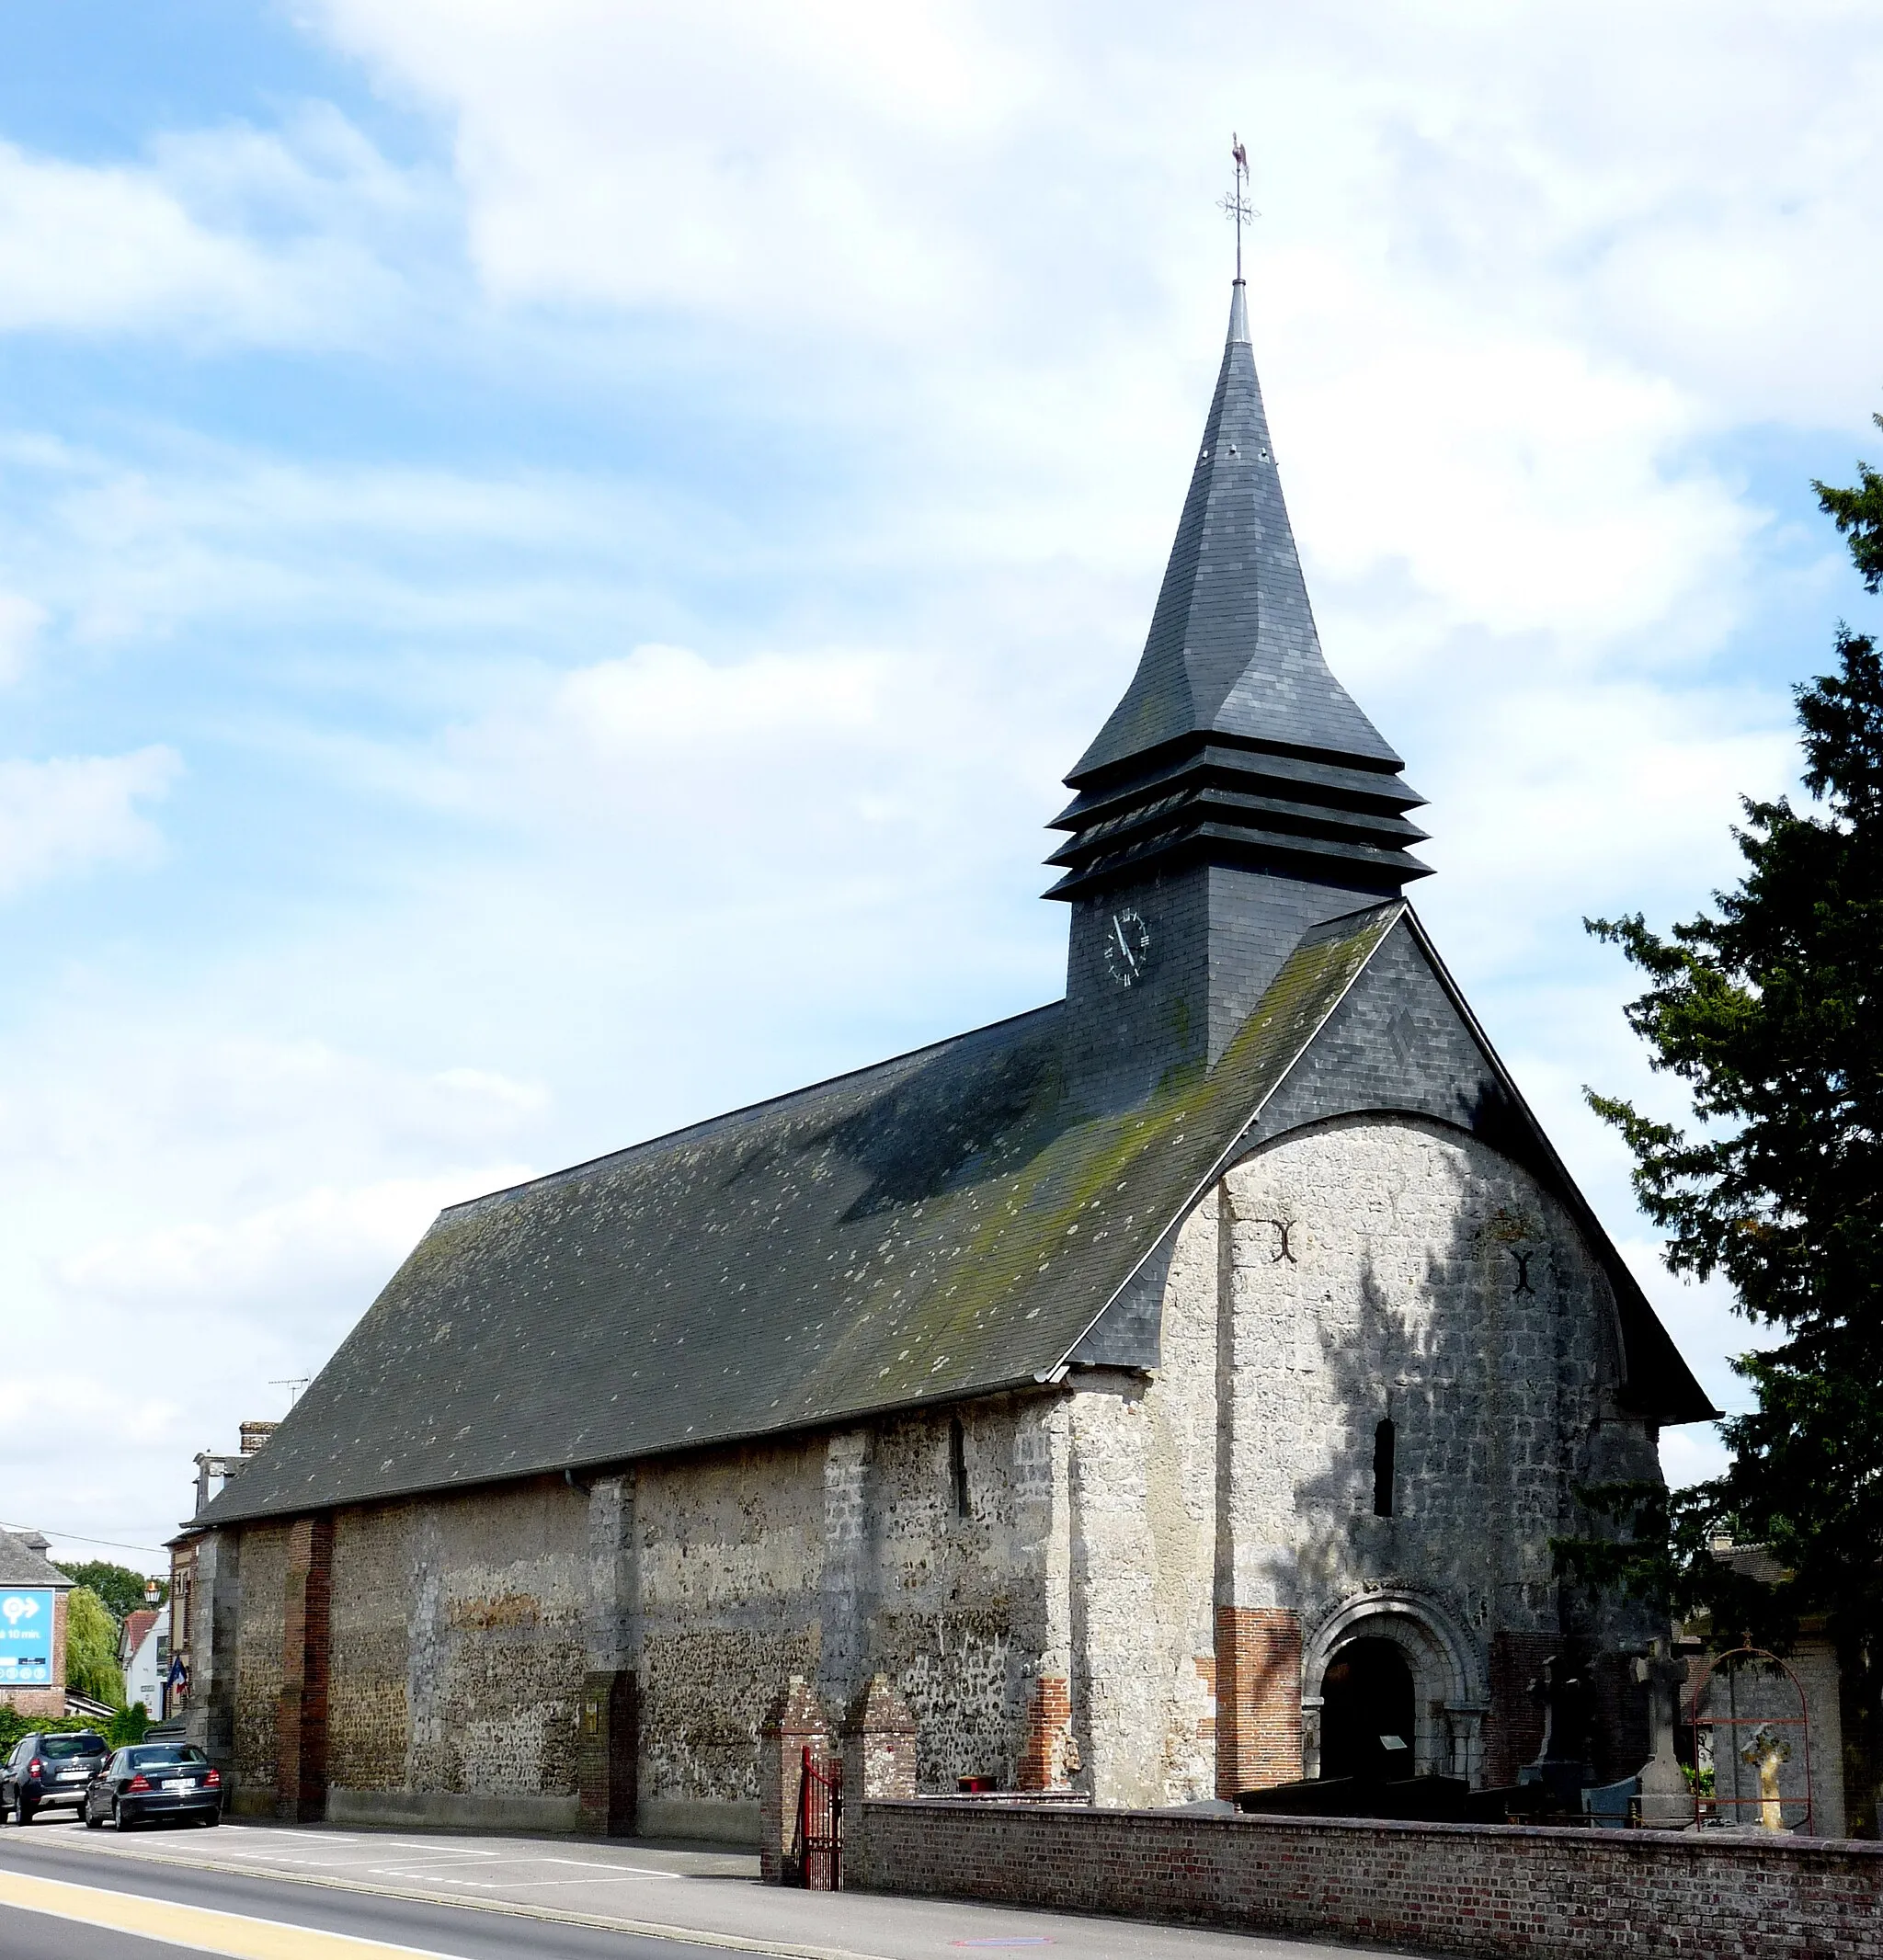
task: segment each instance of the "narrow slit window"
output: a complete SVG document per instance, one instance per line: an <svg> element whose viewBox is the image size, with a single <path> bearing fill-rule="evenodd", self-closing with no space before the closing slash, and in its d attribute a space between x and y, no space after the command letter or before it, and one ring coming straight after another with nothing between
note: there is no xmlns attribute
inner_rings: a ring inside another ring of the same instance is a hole
<svg viewBox="0 0 1883 1960"><path fill-rule="evenodd" d="M1374 1448L1374 1482L1373 1510L1376 1516L1390 1517L1395 1514L1396 1425L1389 1416L1379 1422L1375 1430Z"/></svg>
<svg viewBox="0 0 1883 1960"><path fill-rule="evenodd" d="M971 1510L964 1424L958 1416L951 1419L949 1438L949 1468L955 1514L964 1520L971 1515Z"/></svg>

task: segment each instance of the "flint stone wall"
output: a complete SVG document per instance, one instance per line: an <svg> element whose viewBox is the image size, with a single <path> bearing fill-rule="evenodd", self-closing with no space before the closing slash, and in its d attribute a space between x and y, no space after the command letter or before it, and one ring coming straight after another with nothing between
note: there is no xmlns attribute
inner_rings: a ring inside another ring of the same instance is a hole
<svg viewBox="0 0 1883 1960"><path fill-rule="evenodd" d="M1883 1845L1837 1840L1670 1837L1652 1832L1405 1824L1048 1808L1010 1805L867 1802L850 1807L844 1857L845 1887L1101 1914L1260 1933L1336 1938L1477 1960L1534 1955L1625 1954L1652 1960L1883 1960Z"/></svg>
<svg viewBox="0 0 1883 1960"><path fill-rule="evenodd" d="M597 1829L580 1793L599 1775L648 1833L759 1840L758 1726L783 1681L801 1674L833 1712L881 1671L915 1715L918 1788L947 1792L964 1775L1008 1788L1068 1784L1112 1806L1171 1805L1301 1774L1313 1744L1305 1708L1339 1639L1380 1632L1406 1647L1415 1678L1417 1766L1483 1772L1535 1751L1524 1684L1558 1636L1548 1537L1576 1528L1571 1483L1658 1474L1646 1430L1619 1410L1614 1303L1573 1223L1528 1173L1463 1130L1423 1117L1368 1114L1295 1128L1253 1149L1181 1221L1142 1280L1157 1319L1156 1366L1078 1365L1062 1384L817 1434L640 1464L585 1486L553 1477L339 1510L335 1516L327 1752L331 1816L362 1821ZM241 1531L234 1766L241 1807L271 1807L283 1630L284 1528ZM629 1760L584 1758L583 1706L617 1698ZM1387 1415L1398 1427L1394 1515L1373 1515L1373 1430ZM1590 1632L1607 1647L1653 1630L1615 1615Z"/></svg>

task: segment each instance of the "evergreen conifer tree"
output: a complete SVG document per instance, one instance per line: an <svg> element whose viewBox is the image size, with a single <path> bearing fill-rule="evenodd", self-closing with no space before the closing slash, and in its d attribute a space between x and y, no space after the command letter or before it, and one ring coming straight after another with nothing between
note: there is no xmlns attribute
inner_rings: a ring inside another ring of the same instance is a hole
<svg viewBox="0 0 1883 1960"><path fill-rule="evenodd" d="M1605 1508L1634 1511L1623 1543L1565 1546L1566 1563L1588 1578L1630 1576L1683 1611L1708 1610L1718 1636L1786 1646L1804 1615L1822 1617L1841 1659L1847 1829L1876 1836L1883 1738L1883 667L1874 637L1839 628L1834 670L1796 689L1810 807L1747 800L1737 840L1747 869L1734 890L1716 895L1716 909L1657 935L1640 917L1589 921L1590 930L1619 946L1649 984L1626 1011L1655 1066L1683 1080L1697 1123L1690 1130L1649 1119L1624 1101L1590 1093L1591 1105L1627 1139L1642 1208L1666 1233L1669 1268L1698 1279L1724 1274L1739 1311L1777 1331L1777 1344L1733 1362L1756 1396L1755 1407L1721 1423L1732 1459L1724 1476L1664 1500L1646 1490L1606 1494ZM1872 594L1883 581L1883 475L1862 464L1855 487L1814 485ZM1715 1540L1763 1544L1787 1576L1765 1586L1718 1558Z"/></svg>

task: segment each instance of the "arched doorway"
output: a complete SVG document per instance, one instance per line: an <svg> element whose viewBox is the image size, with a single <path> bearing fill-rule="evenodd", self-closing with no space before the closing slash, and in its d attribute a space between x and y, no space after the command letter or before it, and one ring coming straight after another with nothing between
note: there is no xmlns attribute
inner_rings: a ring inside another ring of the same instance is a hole
<svg viewBox="0 0 1883 1960"><path fill-rule="evenodd" d="M1357 1637L1339 1648L1326 1669L1322 1688L1320 1772L1322 1777L1394 1778L1413 1774L1416 1712L1413 1675L1404 1648L1391 1638Z"/></svg>

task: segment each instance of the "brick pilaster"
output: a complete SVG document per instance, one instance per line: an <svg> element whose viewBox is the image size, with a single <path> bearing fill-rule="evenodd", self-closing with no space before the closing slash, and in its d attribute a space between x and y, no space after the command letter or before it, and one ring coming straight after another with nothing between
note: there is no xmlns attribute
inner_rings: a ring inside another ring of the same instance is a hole
<svg viewBox="0 0 1883 1960"><path fill-rule="evenodd" d="M865 1801L912 1801L917 1795L917 1720L884 1674L876 1673L854 1699L846 1714L841 1736L844 1848L839 1882L847 1887L851 1860L866 1828Z"/></svg>
<svg viewBox="0 0 1883 1960"><path fill-rule="evenodd" d="M1020 1790L1042 1790L1065 1787L1065 1747L1071 1718L1069 1684L1064 1677L1042 1674L1033 1681L1029 1698L1026 1730L1015 1780Z"/></svg>
<svg viewBox="0 0 1883 1960"><path fill-rule="evenodd" d="M842 1731L845 1796L860 1804L863 1799L911 1801L917 1796L916 1750L917 1725L912 1713L884 1674L877 1673L858 1694L847 1711Z"/></svg>
<svg viewBox="0 0 1883 1960"><path fill-rule="evenodd" d="M638 1699L636 1676L632 1669L603 1669L586 1673L579 1707L577 1736L577 1775L581 1828L601 1836L632 1836L637 1824Z"/></svg>
<svg viewBox="0 0 1883 1960"><path fill-rule="evenodd" d="M1544 1728L1544 1709L1529 1698L1528 1684L1541 1673L1544 1662L1564 1647L1562 1635L1501 1631L1491 1638L1489 1664L1489 1704L1485 1723L1484 1781L1492 1786L1514 1783L1519 1769L1535 1758L1541 1747Z"/></svg>
<svg viewBox="0 0 1883 1960"><path fill-rule="evenodd" d="M793 1675L766 1715L760 1730L759 1772L761 1838L760 1841L761 1882L774 1885L788 1882L793 1875L786 1870L793 1841L804 1749L808 1747L816 1762L831 1759L830 1725L820 1700L803 1677Z"/></svg>
<svg viewBox="0 0 1883 1960"><path fill-rule="evenodd" d="M1219 1607L1215 1612L1216 1795L1232 1799L1241 1792L1295 1781L1302 1775L1301 1638L1298 1614L1284 1609Z"/></svg>
<svg viewBox="0 0 1883 1960"><path fill-rule="evenodd" d="M278 1714L276 1816L287 1821L319 1821L325 1816L331 1584L334 1529L331 1516L297 1519L290 1529L284 1600L282 1680Z"/></svg>

